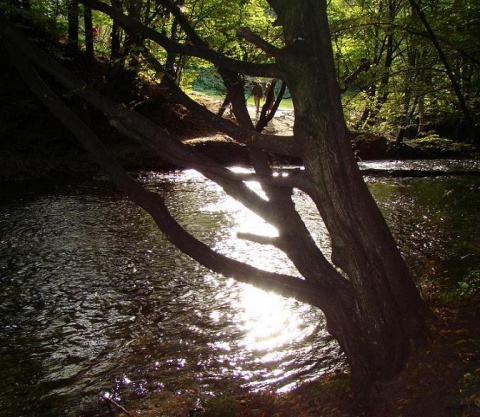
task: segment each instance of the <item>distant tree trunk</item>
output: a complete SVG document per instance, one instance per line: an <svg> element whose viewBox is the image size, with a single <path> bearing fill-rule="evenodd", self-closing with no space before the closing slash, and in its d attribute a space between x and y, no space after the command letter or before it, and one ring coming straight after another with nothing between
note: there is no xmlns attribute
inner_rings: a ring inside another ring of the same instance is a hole
<svg viewBox="0 0 480 417"><path fill-rule="evenodd" d="M166 60L164 65L167 72L170 76L172 76L176 83L179 84L178 70L175 66L177 57L177 54L168 51ZM176 41L177 37L178 23L176 19L173 21L170 35L170 39Z"/></svg>
<svg viewBox="0 0 480 417"><path fill-rule="evenodd" d="M425 110L424 101L423 97L419 97L417 106L418 116L417 131L417 135L425 132L426 128L425 121Z"/></svg>
<svg viewBox="0 0 480 417"><path fill-rule="evenodd" d="M359 123L358 122L357 127L366 123L373 125L378 118L379 113L387 101L390 94L390 90L389 86L391 69L394 62L394 54L396 49L395 40L395 35L393 30L395 19L399 9L399 4L398 0L390 0L388 1L380 1L380 9L387 8L384 12L386 21L392 23L387 27L385 35L381 36L380 25L375 28L377 40L375 47L375 55L378 54L377 61L377 65L382 71L378 85L372 85L368 93L372 100L372 105L365 109Z"/></svg>
<svg viewBox="0 0 480 417"><path fill-rule="evenodd" d="M374 117L377 117L378 114L387 100L389 95L389 90L388 86L390 79L390 73L394 58L393 57L394 52L393 41L393 33L387 33L385 40L385 50L386 48L383 70L384 68L384 73L381 78L379 90L383 93L378 98L376 104Z"/></svg>
<svg viewBox="0 0 480 417"><path fill-rule="evenodd" d="M413 10L420 20L421 21L430 37L431 42L432 42L445 69L454 91L457 98L460 109L462 111L467 132L467 137L474 140L476 144L480 144L480 133L476 127L474 120L467 105L459 84L450 64L441 46L424 13L421 9L418 3L414 0L408 0Z"/></svg>
<svg viewBox="0 0 480 417"><path fill-rule="evenodd" d="M120 27L117 21L114 19L112 24L110 44L111 43L110 61L116 61L120 56ZM122 9L122 0L112 0L112 5L115 9L120 10Z"/></svg>
<svg viewBox="0 0 480 417"><path fill-rule="evenodd" d="M137 72L139 63L138 56L140 54L133 49L136 42L143 43L143 39L137 35L127 34L123 47L124 47L123 56L126 64L124 70L128 73L132 74ZM127 3L128 5L128 14L130 18L139 21L141 16L141 4L140 0L132 0Z"/></svg>
<svg viewBox="0 0 480 417"><path fill-rule="evenodd" d="M78 5L78 0L70 0L67 5L68 9L67 13L68 15L68 29L67 50L67 54L72 57L76 56L78 52L79 42L79 25L78 18L79 20Z"/></svg>
<svg viewBox="0 0 480 417"><path fill-rule="evenodd" d="M94 60L94 39L93 32L92 13L90 8L84 5L84 19L85 37L86 57L86 61L91 64Z"/></svg>

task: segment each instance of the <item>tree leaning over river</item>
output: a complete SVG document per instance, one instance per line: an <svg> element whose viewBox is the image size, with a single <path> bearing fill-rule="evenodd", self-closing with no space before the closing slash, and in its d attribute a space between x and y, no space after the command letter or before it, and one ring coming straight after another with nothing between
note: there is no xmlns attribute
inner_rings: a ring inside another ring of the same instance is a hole
<svg viewBox="0 0 480 417"><path fill-rule="evenodd" d="M198 262L214 271L316 306L325 313L328 329L346 353L351 369L353 386L360 402L367 402L373 385L396 376L407 361L411 348L425 344L429 338L425 320L429 313L417 290L385 221L368 190L356 164L342 110L339 87L335 74L325 1L306 1L272 0L268 2L277 15L275 24L283 27L284 46L273 46L245 27L238 30L239 35L271 56L273 63L255 64L232 59L210 48L197 34L179 8L168 0L158 1L175 16L189 43L178 43L130 18L118 10L95 0L80 0L84 5L107 14L130 35L137 48L158 72L163 68L147 48L146 38L155 42L170 53L196 56L213 63L224 81L237 123L217 116L189 98L164 71L161 86L177 101L218 129L230 135L235 142L249 151L253 174L238 174L193 151L153 123L135 112L113 102L74 77L44 53L31 45L2 18L0 23L3 42L23 78L41 101L65 124L111 177L115 184L135 202L151 214L160 229L174 245ZM268 237L243 234L241 238L276 247L285 253L299 272L298 277L264 271L220 254L188 233L170 214L162 196L144 189L113 159L94 132L70 110L40 76L44 73L109 117L110 123L120 131L164 158L182 167L196 169L278 230L278 237ZM258 133L247 111L241 79L243 75L262 76L279 79L289 87L295 110L294 134L289 138ZM293 189L301 190L313 200L330 234L332 255L330 260L322 252L307 229L292 200ZM269 162L271 153L301 157L305 168L286 177L274 175ZM247 187L246 180L257 180L261 185L268 199L261 198Z"/></svg>

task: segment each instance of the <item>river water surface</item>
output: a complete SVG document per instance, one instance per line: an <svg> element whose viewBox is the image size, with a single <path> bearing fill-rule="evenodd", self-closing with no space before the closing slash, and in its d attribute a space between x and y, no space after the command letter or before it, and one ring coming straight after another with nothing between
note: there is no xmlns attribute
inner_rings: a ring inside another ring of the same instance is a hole
<svg viewBox="0 0 480 417"><path fill-rule="evenodd" d="M251 389L270 387L285 389L343 365L343 357L324 329L323 316L318 310L211 273L181 254L165 240L149 217L114 188L105 177L86 181L30 186L2 191L0 205L0 415L5 416L103 416L107 410L97 397L108 394L122 403L148 396L157 390L169 390L180 394L191 387L214 393L224 380L233 381ZM433 297L442 287L464 293L479 283L480 258L479 229L480 178L476 176L443 176L427 178L367 179L370 188L385 216L425 296ZM195 235L219 251L268 270L295 274L295 270L282 255L270 249L237 239L236 232L275 233L272 229L222 193L221 189L193 171L163 173L144 173L141 178L147 187L162 194L179 222ZM330 240L308 199L299 193L295 195L297 206L320 246L328 253ZM405 163L387 162L364 165L388 169L441 167L439 161ZM462 168L479 169L477 162L460 162ZM446 169L459 169L453 161Z"/></svg>

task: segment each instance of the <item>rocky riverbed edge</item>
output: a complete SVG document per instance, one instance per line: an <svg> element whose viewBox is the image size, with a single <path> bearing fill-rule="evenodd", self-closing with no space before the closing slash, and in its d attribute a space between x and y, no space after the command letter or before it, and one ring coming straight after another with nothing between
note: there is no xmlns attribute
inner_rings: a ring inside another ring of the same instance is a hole
<svg viewBox="0 0 480 417"><path fill-rule="evenodd" d="M0 155L0 183L15 183L21 181L29 181L73 177L88 177L102 172L100 168L94 164L87 153L79 146L57 143L40 149L37 145L30 148L5 149ZM353 142L353 148L359 160L394 160L417 159L467 159L476 160L480 159L480 154L468 145L458 146L456 150L428 148L413 144L396 145L383 141L365 141L361 139ZM183 140L185 144L216 162L230 166L248 166L249 159L247 149L220 135ZM123 142L119 145L111 146L111 151L126 170L134 172L141 171L168 171L183 168L168 162L145 149L140 148L134 144ZM442 175L440 171L400 171L371 169L364 171L365 175L376 176L417 176ZM276 165L301 165L301 160L278 155L274 155L271 162ZM457 174L480 175L477 171L445 173L451 175Z"/></svg>

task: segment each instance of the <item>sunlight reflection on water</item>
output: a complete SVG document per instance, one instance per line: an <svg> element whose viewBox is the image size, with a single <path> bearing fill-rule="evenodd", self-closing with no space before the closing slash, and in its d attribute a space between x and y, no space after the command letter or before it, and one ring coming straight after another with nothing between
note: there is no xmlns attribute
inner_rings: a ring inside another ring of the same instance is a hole
<svg viewBox="0 0 480 417"><path fill-rule="evenodd" d="M275 350L294 341L298 341L312 332L315 326L302 327L302 309L298 305L294 306L292 300L286 299L275 294L266 292L248 285L243 285L238 298L231 301L233 309L239 312L234 320L245 335L239 346L251 351L266 352L257 360L269 362L275 359L281 359L284 353ZM201 210L208 212L228 212L233 219L233 226L232 231L228 238L217 243L213 249L264 270L288 273L295 273L295 268L284 254L273 247L261 245L242 239L237 238L237 233L246 233L269 237L278 236L278 230L255 214L246 209L241 203L226 195L220 202L206 204ZM267 198L259 183L254 181L249 181L245 184L263 198ZM241 168L231 168L236 172L250 172Z"/></svg>
<svg viewBox="0 0 480 417"><path fill-rule="evenodd" d="M237 349L253 352L256 356L256 363L270 363L283 360L291 352L285 351L285 347L300 341L312 333L318 323L306 324L303 315L307 313L310 307L303 306L289 299L250 286L240 284L240 290L237 297L231 298L230 305L236 313L233 319L235 324L244 336L237 344ZM213 249L264 270L295 274L296 270L285 255L274 247L262 245L243 239L238 239L238 233L246 233L269 237L279 236L277 229L247 209L239 202L225 195L215 202L209 202L200 209L204 212L213 213L223 212L232 218L231 231L216 242ZM265 194L258 183L249 180L246 184L261 197L267 199ZM283 373L279 368L272 372L271 376L277 378ZM220 313L214 311L213 318L218 321ZM234 168L235 172L249 172L240 168ZM195 176L195 172L189 172L190 179ZM253 375L250 371L242 374L249 374L249 380ZM224 343L218 346L227 347Z"/></svg>
<svg viewBox="0 0 480 417"><path fill-rule="evenodd" d="M293 311L287 300L271 293L267 293L253 287L247 286L242 289L241 298L238 303L237 309L244 312L238 319L238 324L245 333L245 337L241 344L250 350L263 351L270 351L268 359L270 361L273 355L280 355L279 353L275 353L275 349L280 347L288 342L298 340L305 335L305 330L300 327L301 318L298 312Z"/></svg>
<svg viewBox="0 0 480 417"><path fill-rule="evenodd" d="M425 159L427 160L389 160L367 161L360 161L358 166L362 169L369 168L374 169L397 170L426 170L449 171L457 170L474 171L480 170L480 161L478 160L445 159L431 160Z"/></svg>

